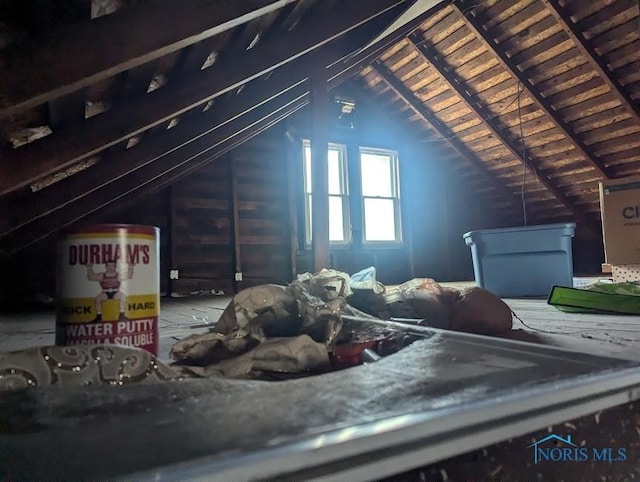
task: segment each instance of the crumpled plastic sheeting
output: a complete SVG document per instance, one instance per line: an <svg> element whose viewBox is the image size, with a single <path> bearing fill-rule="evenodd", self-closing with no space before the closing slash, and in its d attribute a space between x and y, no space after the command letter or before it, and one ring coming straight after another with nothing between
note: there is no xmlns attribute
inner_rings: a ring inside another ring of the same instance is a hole
<svg viewBox="0 0 640 482"><path fill-rule="evenodd" d="M193 366L181 367L183 373L188 373L203 377L210 377L214 376L230 378L241 378L246 377L253 373L266 371L270 372L299 373L311 370L318 371L325 371L330 368L329 355L325 345L314 341L307 334L290 338L275 338L269 339L258 345L253 349L236 357L224 360L216 364L203 367Z"/></svg>
<svg viewBox="0 0 640 482"><path fill-rule="evenodd" d="M247 377L258 371L297 373L309 370L322 370L328 368L328 353L333 347L342 327L341 311L346 305L346 299L351 293L348 274L325 269L315 274L305 273L288 286L262 285L246 289L236 295L224 311L213 332L200 335L192 335L174 344L170 353L171 357L179 363L182 370L201 376Z"/></svg>
<svg viewBox="0 0 640 482"><path fill-rule="evenodd" d="M483 288L472 287L459 290L441 285L431 278L415 278L400 285L392 287L385 287L384 292L368 298L366 306L355 305L360 309L383 319L396 318L410 318L423 320L422 324L437 328L487 335L503 334L512 330L512 312L508 305L498 297Z"/></svg>

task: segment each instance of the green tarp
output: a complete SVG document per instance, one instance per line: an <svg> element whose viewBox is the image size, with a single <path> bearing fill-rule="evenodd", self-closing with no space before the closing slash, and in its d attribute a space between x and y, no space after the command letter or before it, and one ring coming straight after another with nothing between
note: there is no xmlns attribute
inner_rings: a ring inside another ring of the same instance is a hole
<svg viewBox="0 0 640 482"><path fill-rule="evenodd" d="M562 312L640 315L640 285L632 283L596 283L583 289L554 286L548 298L548 303Z"/></svg>

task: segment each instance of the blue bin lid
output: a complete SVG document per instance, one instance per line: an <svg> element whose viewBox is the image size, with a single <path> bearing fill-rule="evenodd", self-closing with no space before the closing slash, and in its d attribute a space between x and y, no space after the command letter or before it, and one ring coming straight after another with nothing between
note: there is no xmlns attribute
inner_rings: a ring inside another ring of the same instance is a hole
<svg viewBox="0 0 640 482"><path fill-rule="evenodd" d="M501 228L485 230L477 230L468 232L463 235L463 238L468 246L473 242L473 237L477 237L478 235L495 234L521 232L527 232L547 230L560 230L565 229L571 231L566 234L573 236L575 231L576 225L575 223L558 223L554 224L548 224L528 226L505 228Z"/></svg>

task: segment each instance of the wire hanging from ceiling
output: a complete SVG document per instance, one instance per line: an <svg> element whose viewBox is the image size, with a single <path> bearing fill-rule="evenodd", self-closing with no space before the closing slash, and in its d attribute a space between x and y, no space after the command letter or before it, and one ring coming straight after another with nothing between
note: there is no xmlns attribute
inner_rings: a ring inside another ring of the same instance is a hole
<svg viewBox="0 0 640 482"><path fill-rule="evenodd" d="M522 92L523 91L519 89L514 95L514 99L505 107L495 114L491 114L484 118L481 117L482 122L486 122L492 119L496 118L500 116L510 107L518 100ZM432 139L423 139L419 141L423 143L430 142L441 142L450 140L460 136L456 133L453 135L448 137L444 137ZM518 81L518 88L520 85Z"/></svg>
<svg viewBox="0 0 640 482"><path fill-rule="evenodd" d="M520 82L518 81L516 85L517 91L517 107L520 136L521 148L521 156L523 164L523 172L521 188L521 196L524 226L528 225L525 190L526 182L527 166L525 161L526 157L526 148L524 140L524 136L522 123L521 104L521 95Z"/></svg>

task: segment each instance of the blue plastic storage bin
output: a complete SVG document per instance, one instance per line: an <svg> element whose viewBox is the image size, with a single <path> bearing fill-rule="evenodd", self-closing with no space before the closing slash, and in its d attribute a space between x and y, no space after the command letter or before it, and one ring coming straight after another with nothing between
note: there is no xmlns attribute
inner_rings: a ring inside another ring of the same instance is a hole
<svg viewBox="0 0 640 482"><path fill-rule="evenodd" d="M575 223L567 223L475 231L464 234L465 244L471 247L476 285L486 289L501 297L509 298L526 297L546 297L554 285L573 287L572 241L575 231Z"/></svg>

